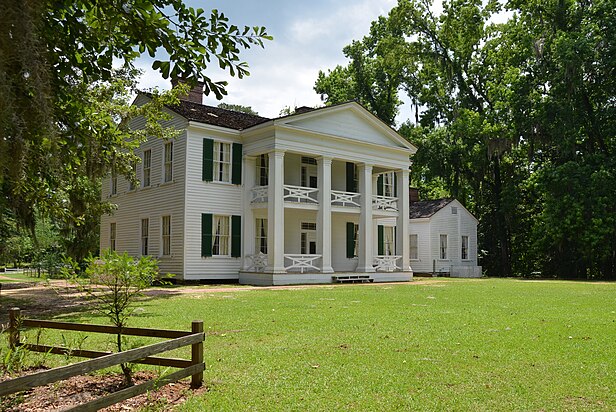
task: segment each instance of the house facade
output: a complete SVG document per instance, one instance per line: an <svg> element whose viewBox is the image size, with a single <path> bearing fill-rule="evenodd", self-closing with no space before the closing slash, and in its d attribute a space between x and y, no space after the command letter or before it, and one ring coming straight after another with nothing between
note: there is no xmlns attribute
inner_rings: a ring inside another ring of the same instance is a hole
<svg viewBox="0 0 616 412"><path fill-rule="evenodd" d="M410 156L417 150L393 130L355 102L317 109L298 109L294 115L270 119L203 105L198 101L186 100L168 110L172 117L170 124L182 132L169 142L151 138L140 147L141 163L135 166L139 184L134 186L122 178L111 176L103 185L103 198L117 204L117 211L101 219L101 249L112 248L135 256L149 255L158 259L160 271L185 280L238 280L242 283L269 285L303 283L324 283L340 280L396 281L412 279L409 238L409 199L407 190L397 190L409 186ZM143 104L150 97L140 94L134 104ZM144 127L138 120L132 127Z"/></svg>
<svg viewBox="0 0 616 412"><path fill-rule="evenodd" d="M482 277L482 272L477 259L477 219L458 201L450 198L422 201L412 201L417 198L411 194L409 238L410 252L410 261L415 273L447 274L452 277Z"/></svg>

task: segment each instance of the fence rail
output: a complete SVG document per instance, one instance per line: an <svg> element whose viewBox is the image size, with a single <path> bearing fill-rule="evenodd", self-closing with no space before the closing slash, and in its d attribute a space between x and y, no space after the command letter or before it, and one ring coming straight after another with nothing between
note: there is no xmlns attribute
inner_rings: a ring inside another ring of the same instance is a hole
<svg viewBox="0 0 616 412"><path fill-rule="evenodd" d="M0 383L0 396L22 391L52 383L108 367L130 362L134 363L176 367L182 369L158 379L128 388L81 405L71 410L96 410L138 395L157 387L191 376L191 388L199 388L202 384L205 365L203 361L203 343L205 336L202 321L192 321L191 332L184 331L132 328L121 328L122 335L143 336L172 339L167 341L157 343L117 353L80 350L42 345L20 343L20 327L29 327L115 334L119 332L120 328L102 325L89 325L30 319L22 319L19 308L14 308L9 311L9 343L12 349L22 347L31 351L59 354L65 354L93 359L20 377ZM192 347L191 360L151 357L155 355L189 345Z"/></svg>

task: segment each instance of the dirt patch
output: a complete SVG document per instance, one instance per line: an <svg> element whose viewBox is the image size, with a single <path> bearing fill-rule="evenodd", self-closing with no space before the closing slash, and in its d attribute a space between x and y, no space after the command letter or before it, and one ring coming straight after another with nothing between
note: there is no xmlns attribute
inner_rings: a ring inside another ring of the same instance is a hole
<svg viewBox="0 0 616 412"><path fill-rule="evenodd" d="M78 376L50 385L38 387L21 394L16 394L4 397L0 403L0 410L10 412L58 411L85 403L122 389L123 376L119 374L110 374L112 375ZM208 390L204 387L194 390L190 390L190 380L186 379L178 382L166 385L155 391L149 392L126 400L101 410L104 411L128 411L146 407L156 410L164 411L184 402L188 396L202 394ZM148 371L141 371L134 374L135 385L157 378L155 373ZM29 373L37 372L30 369Z"/></svg>

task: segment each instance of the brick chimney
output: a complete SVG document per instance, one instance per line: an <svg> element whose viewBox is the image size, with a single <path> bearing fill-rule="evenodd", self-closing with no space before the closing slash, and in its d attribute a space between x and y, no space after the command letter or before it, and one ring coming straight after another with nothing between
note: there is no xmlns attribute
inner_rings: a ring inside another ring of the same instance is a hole
<svg viewBox="0 0 616 412"><path fill-rule="evenodd" d="M178 96L180 100L189 101L195 103L202 104L203 98L204 82L196 82L196 83L188 93L189 94ZM176 78L171 80L172 86L174 88L179 84L185 84L187 80L183 79Z"/></svg>
<svg viewBox="0 0 616 412"><path fill-rule="evenodd" d="M414 203L419 201L419 189L417 188L410 187L409 190L409 196L410 204Z"/></svg>

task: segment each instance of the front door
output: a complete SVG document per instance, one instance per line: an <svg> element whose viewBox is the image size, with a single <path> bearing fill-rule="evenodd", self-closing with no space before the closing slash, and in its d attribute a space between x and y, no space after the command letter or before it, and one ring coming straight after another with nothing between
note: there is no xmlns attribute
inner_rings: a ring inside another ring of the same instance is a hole
<svg viewBox="0 0 616 412"><path fill-rule="evenodd" d="M304 255L309 254L317 254L316 233L316 224L312 223L302 222L301 226L301 248L300 252Z"/></svg>

